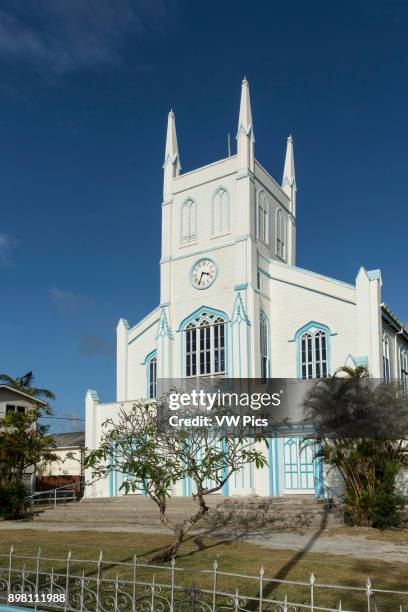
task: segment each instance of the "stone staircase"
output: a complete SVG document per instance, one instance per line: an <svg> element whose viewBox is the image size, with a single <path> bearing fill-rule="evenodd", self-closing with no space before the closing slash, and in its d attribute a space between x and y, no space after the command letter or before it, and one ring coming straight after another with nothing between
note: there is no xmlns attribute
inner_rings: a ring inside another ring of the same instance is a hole
<svg viewBox="0 0 408 612"><path fill-rule="evenodd" d="M302 528L316 529L322 527L337 525L343 523L340 513L329 505L328 500L317 499L312 496L294 495L283 497L260 497L256 496L240 497L223 497L214 495L206 498L210 511L197 527L225 528L229 527L242 529L263 528L280 530ZM86 525L160 525L157 507L148 497L136 495L125 496L108 498L87 498L69 505L46 510L38 514L34 520L39 522L70 523ZM195 512L197 506L191 497L171 498L168 503L168 515L175 523L180 522Z"/></svg>

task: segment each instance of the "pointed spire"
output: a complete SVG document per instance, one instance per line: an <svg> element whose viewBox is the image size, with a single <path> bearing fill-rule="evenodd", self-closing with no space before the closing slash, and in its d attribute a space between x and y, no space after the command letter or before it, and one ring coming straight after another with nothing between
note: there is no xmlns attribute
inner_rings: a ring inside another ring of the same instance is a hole
<svg viewBox="0 0 408 612"><path fill-rule="evenodd" d="M287 139L287 143L285 160L283 176L282 183L282 190L287 194L290 199L292 203L292 212L295 216L296 212L295 208L296 200L296 193L297 189L296 185L295 170L294 156L293 139L291 135Z"/></svg>
<svg viewBox="0 0 408 612"><path fill-rule="evenodd" d="M239 133L242 127L248 137L251 131L253 132L252 117L250 99L249 84L245 76L241 86L241 95L238 128L237 138L239 137ZM253 140L253 133L252 132L252 138Z"/></svg>
<svg viewBox="0 0 408 612"><path fill-rule="evenodd" d="M251 108L249 86L247 79L244 77L241 87L241 95L239 116L237 136L238 170L241 171L249 170L254 171L254 138Z"/></svg>
<svg viewBox="0 0 408 612"><path fill-rule="evenodd" d="M167 133L166 140L165 157L163 166L164 172L164 184L163 191L164 199L172 195L172 180L174 177L179 175L181 167L180 165L178 147L175 120L175 116L172 110L168 113Z"/></svg>
<svg viewBox="0 0 408 612"><path fill-rule="evenodd" d="M295 167L294 160L293 139L291 135L287 139L287 144L286 153L282 183L282 187L284 186L286 181L287 181L291 187L295 182Z"/></svg>

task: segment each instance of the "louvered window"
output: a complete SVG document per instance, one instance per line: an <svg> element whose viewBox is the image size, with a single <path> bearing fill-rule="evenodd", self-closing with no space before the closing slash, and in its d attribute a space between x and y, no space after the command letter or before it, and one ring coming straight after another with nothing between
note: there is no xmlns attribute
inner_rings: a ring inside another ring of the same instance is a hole
<svg viewBox="0 0 408 612"><path fill-rule="evenodd" d="M258 215L257 213L258 221L258 238L268 244L269 239L268 216L268 202L264 193L261 192L258 199Z"/></svg>
<svg viewBox="0 0 408 612"><path fill-rule="evenodd" d="M193 200L189 199L183 204L182 213L182 221L181 244L188 244L197 241L197 209L196 204Z"/></svg>
<svg viewBox="0 0 408 612"><path fill-rule="evenodd" d="M217 191L214 197L213 217L213 236L222 235L229 232L230 228L229 194L225 189L221 188Z"/></svg>
<svg viewBox="0 0 408 612"><path fill-rule="evenodd" d="M282 259L286 261L286 233L286 222L283 211L280 208L277 212L276 223L276 254Z"/></svg>

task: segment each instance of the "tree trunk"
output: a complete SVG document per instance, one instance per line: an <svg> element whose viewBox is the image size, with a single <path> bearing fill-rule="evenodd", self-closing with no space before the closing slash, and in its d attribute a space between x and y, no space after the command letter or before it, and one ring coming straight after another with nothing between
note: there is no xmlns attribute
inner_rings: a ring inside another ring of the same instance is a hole
<svg viewBox="0 0 408 612"><path fill-rule="evenodd" d="M171 560L177 553L185 537L194 525L207 513L209 509L206 505L202 495L198 493L197 497L199 505L199 509L195 514L185 521L182 526L177 526L173 528L175 534L175 541L169 546L162 551L158 553L149 560L149 564L160 564ZM161 514L160 518L162 523L171 528L172 528L171 524L164 511Z"/></svg>
<svg viewBox="0 0 408 612"><path fill-rule="evenodd" d="M182 528L176 528L175 531L176 538L174 542L169 546L155 555L149 560L149 564L161 564L170 561L177 553L179 548L182 543L186 533Z"/></svg>

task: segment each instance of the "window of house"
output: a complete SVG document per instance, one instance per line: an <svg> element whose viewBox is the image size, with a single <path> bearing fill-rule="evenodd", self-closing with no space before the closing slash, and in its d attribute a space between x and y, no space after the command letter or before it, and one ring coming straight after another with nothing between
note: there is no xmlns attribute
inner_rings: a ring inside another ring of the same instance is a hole
<svg viewBox="0 0 408 612"><path fill-rule="evenodd" d="M213 236L222 235L228 233L230 229L229 193L223 188L220 188L217 192L214 197L213 208Z"/></svg>
<svg viewBox="0 0 408 612"><path fill-rule="evenodd" d="M276 254L282 259L286 261L287 253L287 243L286 220L283 212L280 208L277 212L276 223Z"/></svg>
<svg viewBox="0 0 408 612"><path fill-rule="evenodd" d="M25 413L25 407L23 406L13 405L7 404L6 407L6 414L13 413Z"/></svg>
<svg viewBox="0 0 408 612"><path fill-rule="evenodd" d="M385 382L389 382L391 377L390 364L390 347L389 338L387 334L383 334L383 343L382 341L383 349L383 377Z"/></svg>
<svg viewBox="0 0 408 612"><path fill-rule="evenodd" d="M268 322L266 317L264 313L261 313L260 320L260 345L261 367L261 378L263 382L266 382L270 375L269 370L269 353L268 330Z"/></svg>
<svg viewBox="0 0 408 612"><path fill-rule="evenodd" d="M196 203L192 199L188 199L183 205L182 209L181 222L181 244L188 244L197 241L197 210Z"/></svg>
<svg viewBox="0 0 408 612"><path fill-rule="evenodd" d="M327 377L328 373L327 344L327 335L325 331L318 329L314 330L309 330L302 335L300 339L301 345L301 375L302 379L322 378Z"/></svg>
<svg viewBox="0 0 408 612"><path fill-rule="evenodd" d="M226 369L225 357L226 335L226 327L225 320L220 316L204 312L198 316L185 327L185 376L197 376L224 373Z"/></svg>

